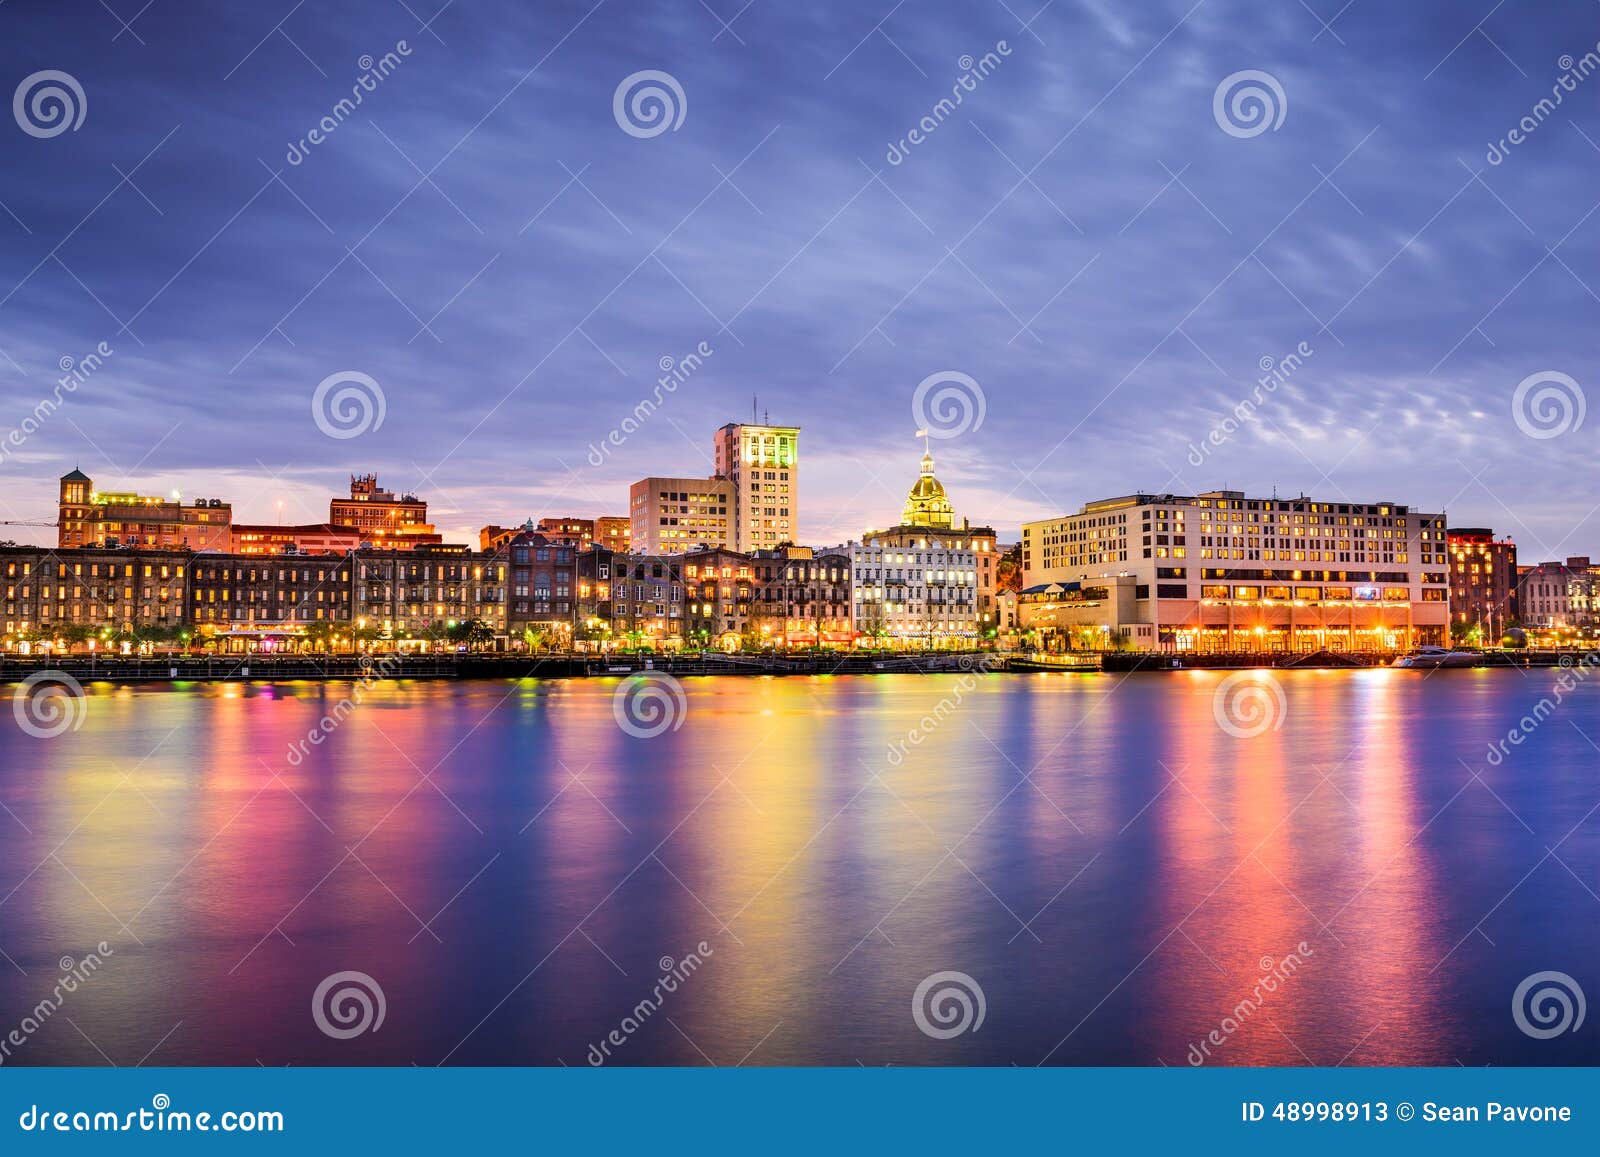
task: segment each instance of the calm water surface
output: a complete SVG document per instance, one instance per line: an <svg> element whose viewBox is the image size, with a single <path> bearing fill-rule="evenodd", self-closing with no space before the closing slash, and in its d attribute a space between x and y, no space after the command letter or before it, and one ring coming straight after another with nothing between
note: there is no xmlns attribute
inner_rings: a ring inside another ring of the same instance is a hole
<svg viewBox="0 0 1600 1157"><path fill-rule="evenodd" d="M1213 708L1222 673L684 680L683 726L651 739L627 735L613 716L617 680L382 685L296 767L286 755L351 689L349 684L90 688L82 729L48 740L0 728L0 1038L54 989L62 959L111 947L100 970L5 1059L8 1064L580 1064L616 1029L611 1064L1183 1064L1214 1029L1210 1064L1575 1064L1600 1062L1600 1013L1575 1033L1538 1041L1517 1029L1510 998L1524 976L1558 969L1600 996L1600 679L1577 689L1496 766L1486 754L1550 690L1552 672L1284 672L1280 726L1248 739L1222 729ZM340 1041L318 1030L311 995L325 976L350 969L371 975L386 996L382 1028ZM985 996L982 1027L943 1041L924 1034L911 1013L918 982L947 969L968 974ZM700 951L700 968L639 1017L666 967ZM1292 973L1257 988L1293 952Z"/></svg>

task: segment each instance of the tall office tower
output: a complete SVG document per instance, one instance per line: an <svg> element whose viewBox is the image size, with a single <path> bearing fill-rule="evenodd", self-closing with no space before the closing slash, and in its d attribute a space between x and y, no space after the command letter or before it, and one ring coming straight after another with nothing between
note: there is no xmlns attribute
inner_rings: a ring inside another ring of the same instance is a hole
<svg viewBox="0 0 1600 1157"><path fill-rule="evenodd" d="M731 481L733 498L729 546L743 552L774 548L782 543L795 541L798 533L798 427L730 423L717 430L714 437L714 457L716 474Z"/></svg>

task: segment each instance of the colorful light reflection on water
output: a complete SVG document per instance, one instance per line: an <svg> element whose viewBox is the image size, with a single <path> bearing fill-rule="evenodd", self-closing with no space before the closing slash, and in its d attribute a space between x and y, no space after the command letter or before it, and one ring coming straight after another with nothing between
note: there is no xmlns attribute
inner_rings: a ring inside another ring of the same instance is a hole
<svg viewBox="0 0 1600 1157"><path fill-rule="evenodd" d="M1281 726L1249 739L1228 734L1213 713L1220 673L686 680L683 726L647 740L625 734L612 713L616 681L382 684L294 765L287 754L350 692L349 684L92 688L83 729L46 741L0 727L0 1036L52 991L62 956L80 960L103 940L114 952L5 1063L158 1064L584 1064L592 1046L627 1021L612 1064L1187 1064L1204 1041L1207 1064L1572 1064L1600 1060L1596 1027L1546 1042L1521 1034L1510 1015L1511 991L1531 972L1563 970L1600 995L1600 784L1594 688L1582 688L1498 767L1483 756L1547 689L1547 673L1286 672ZM323 1035L310 1012L322 978L348 969L374 976L387 999L382 1029L346 1041ZM918 981L944 969L971 975L986 997L982 1028L947 1040L925 1036L911 1014ZM663 971L705 942L703 965L641 1016ZM1260 986L1293 953L1293 970Z"/></svg>

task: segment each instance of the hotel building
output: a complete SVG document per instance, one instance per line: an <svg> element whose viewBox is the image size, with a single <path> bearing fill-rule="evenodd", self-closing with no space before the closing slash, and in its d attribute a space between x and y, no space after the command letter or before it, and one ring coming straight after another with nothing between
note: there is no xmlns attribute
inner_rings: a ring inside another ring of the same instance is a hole
<svg viewBox="0 0 1600 1157"><path fill-rule="evenodd" d="M1237 491L1215 491L1193 496L1136 494L1089 503L1077 514L1023 525L1024 588L1018 606L1019 624L1049 646L1094 649L1243 651L1388 650L1447 641L1449 558L1444 516L1388 502L1360 503L1249 497Z"/></svg>
<svg viewBox="0 0 1600 1157"><path fill-rule="evenodd" d="M109 630L113 633L153 628L179 628L185 621L184 597L190 562L187 555L165 551L135 552L117 549L84 548L65 555L40 547L0 547L0 591L4 596L4 629L7 648L34 640L50 640L59 635L69 640Z"/></svg>
<svg viewBox="0 0 1600 1157"><path fill-rule="evenodd" d="M851 560L846 554L788 545L775 551L757 551L752 554L752 568L755 580L752 608L755 635L762 643L782 647L849 647L855 641L851 621Z"/></svg>
<svg viewBox="0 0 1600 1157"><path fill-rule="evenodd" d="M725 544L733 550L748 552L794 542L798 523L798 427L728 423L714 434L714 463L717 476L728 480L731 486L732 518Z"/></svg>
<svg viewBox="0 0 1600 1157"><path fill-rule="evenodd" d="M725 478L650 477L635 482L630 488L630 549L637 554L667 556L705 548L731 547L733 483Z"/></svg>
<svg viewBox="0 0 1600 1157"><path fill-rule="evenodd" d="M1518 573L1516 544L1509 539L1497 540L1492 530L1485 528L1451 528L1448 532L1450 563L1450 609L1452 634L1478 634L1483 642L1494 643L1500 640L1506 628L1518 621L1517 599Z"/></svg>
<svg viewBox="0 0 1600 1157"><path fill-rule="evenodd" d="M362 544L378 548L402 548L441 544L442 538L427 520L427 503L412 494L397 495L379 487L376 474L350 477L350 497L331 499L329 522L336 526L354 529L359 534Z"/></svg>
<svg viewBox="0 0 1600 1157"><path fill-rule="evenodd" d="M77 468L60 479L58 506L58 546L65 549L87 547L135 547L175 550L229 550L232 506L218 499L202 499L185 504L176 496L170 499L127 492L96 492L91 478Z"/></svg>

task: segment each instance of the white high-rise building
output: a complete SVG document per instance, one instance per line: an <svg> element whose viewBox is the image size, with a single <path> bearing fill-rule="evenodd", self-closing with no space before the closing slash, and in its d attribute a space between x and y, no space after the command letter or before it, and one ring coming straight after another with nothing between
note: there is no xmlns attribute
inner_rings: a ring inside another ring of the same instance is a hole
<svg viewBox="0 0 1600 1157"><path fill-rule="evenodd" d="M731 483L733 501L727 546L742 552L774 549L782 543L795 543L798 531L798 427L730 423L717 430L714 437L714 461L716 474Z"/></svg>

